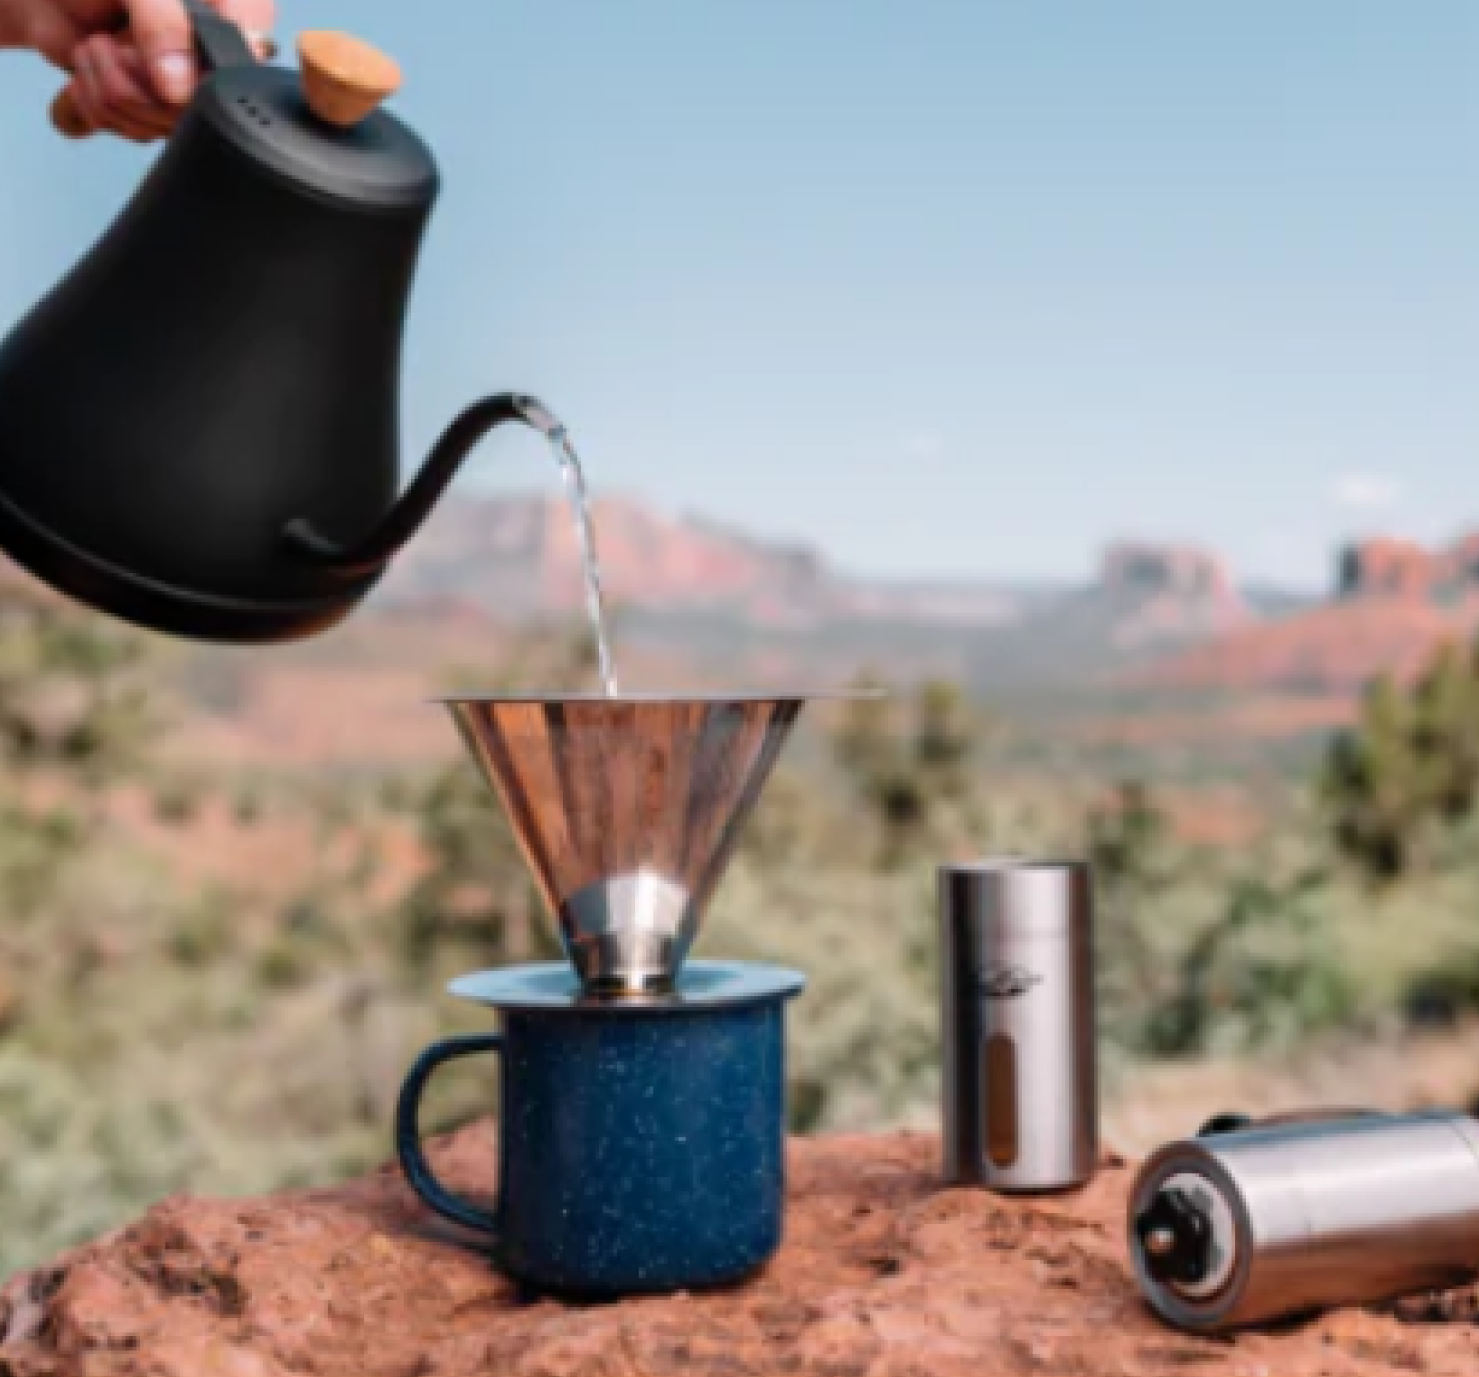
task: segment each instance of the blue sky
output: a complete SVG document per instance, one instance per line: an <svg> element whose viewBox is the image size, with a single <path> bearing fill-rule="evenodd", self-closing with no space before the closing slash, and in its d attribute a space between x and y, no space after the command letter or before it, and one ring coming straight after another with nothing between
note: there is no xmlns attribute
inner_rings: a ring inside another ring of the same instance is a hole
<svg viewBox="0 0 1479 1377"><path fill-rule="evenodd" d="M776 536L811 540L848 568L890 576L1073 578L1088 569L1100 544L1120 536L1198 540L1220 549L1244 576L1320 586L1342 535L1377 526L1437 540L1479 520L1479 9L1471 0L1206 0L1043 0L442 0L280 0L280 36L305 27L351 27L400 57L408 80L396 107L435 147L446 183L422 262L407 340L405 410L408 470L452 411L478 393L515 386L537 393L571 424L596 492L623 492ZM0 318L12 318L99 233L154 153L118 143L67 146L49 135L44 108L57 79L37 60L6 53L0 97ZM534 441L495 437L465 482L490 489L557 482Z"/></svg>

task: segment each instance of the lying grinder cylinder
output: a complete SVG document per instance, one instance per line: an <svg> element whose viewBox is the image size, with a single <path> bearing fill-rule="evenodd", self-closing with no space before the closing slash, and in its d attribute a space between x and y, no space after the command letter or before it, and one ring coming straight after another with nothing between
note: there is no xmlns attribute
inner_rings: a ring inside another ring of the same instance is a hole
<svg viewBox="0 0 1479 1377"><path fill-rule="evenodd" d="M1210 1121L1196 1138L1165 1145L1143 1165L1131 1195L1128 1213L1129 1249L1138 1283L1153 1309L1165 1322L1192 1332L1220 1332L1336 1306L1370 1304L1465 1283L1479 1273L1479 1121L1451 1111L1397 1115L1349 1110L1290 1116L1259 1123L1229 1115Z"/></svg>

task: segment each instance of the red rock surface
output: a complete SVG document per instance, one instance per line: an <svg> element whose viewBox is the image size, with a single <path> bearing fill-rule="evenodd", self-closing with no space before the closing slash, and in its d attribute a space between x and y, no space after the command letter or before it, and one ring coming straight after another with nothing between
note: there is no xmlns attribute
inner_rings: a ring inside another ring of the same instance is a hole
<svg viewBox="0 0 1479 1377"><path fill-rule="evenodd" d="M1373 538L1354 543L1342 553L1337 593L1344 596L1397 596L1425 598L1430 595L1442 576L1442 557L1410 541L1389 538Z"/></svg>
<svg viewBox="0 0 1479 1377"><path fill-rule="evenodd" d="M1259 619L1257 614L1238 591L1224 563L1213 553L1196 547L1139 542L1121 542L1109 546L1101 557L1098 578L1090 590L1076 599L1084 628L1122 652L1141 653L1154 648L1189 643L1196 644L1230 634Z"/></svg>
<svg viewBox="0 0 1479 1377"><path fill-rule="evenodd" d="M1429 549L1408 540L1380 537L1353 542L1341 554L1336 589L1341 596L1394 596L1422 599L1445 595L1459 595L1474 587L1479 567L1479 533L1468 533L1445 547Z"/></svg>
<svg viewBox="0 0 1479 1377"><path fill-rule="evenodd" d="M1479 1330L1470 1291L1411 1303L1405 1317L1350 1309L1283 1330L1219 1341L1190 1338L1162 1328L1144 1309L1126 1274L1121 1213L1132 1171L1113 1156L1088 1190L1060 1198L1016 1199L938 1185L934 1136L899 1133L794 1142L790 1159L792 1204L785 1247L761 1278L732 1291L580 1307L527 1298L413 1202L392 1168L346 1186L251 1200L172 1199L130 1227L11 1281L0 1295L0 1373L15 1377L157 1374L161 1377L282 1377L286 1374L404 1377L481 1373L559 1375L815 1373L838 1377L922 1377L926 1374L1383 1374L1399 1371L1456 1374L1479 1371ZM443 1174L470 1190L488 1186L493 1173L488 1129L480 1126L440 1142L433 1153Z"/></svg>
<svg viewBox="0 0 1479 1377"><path fill-rule="evenodd" d="M1479 601L1472 597L1446 607L1392 596L1371 596L1319 608L1224 636L1170 657L1132 678L1164 688L1224 690L1289 690L1307 694L1354 693L1382 673L1402 680L1418 672L1441 645L1464 641L1479 627Z"/></svg>
<svg viewBox="0 0 1479 1377"><path fill-rule="evenodd" d="M616 607L736 612L757 627L791 628L851 617L977 625L1011 619L1017 608L1013 596L971 583L916 586L857 580L836 569L809 543L762 538L696 516L668 514L643 502L600 490L590 507L605 593ZM585 609L579 545L565 497L553 492L546 495L448 499L393 566L384 588L393 602L418 608L466 600L499 613L579 614Z"/></svg>

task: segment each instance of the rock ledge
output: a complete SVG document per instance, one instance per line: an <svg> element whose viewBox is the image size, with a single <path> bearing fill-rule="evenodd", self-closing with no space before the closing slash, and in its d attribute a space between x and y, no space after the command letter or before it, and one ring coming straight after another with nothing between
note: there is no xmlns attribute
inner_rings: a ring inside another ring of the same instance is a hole
<svg viewBox="0 0 1479 1377"><path fill-rule="evenodd" d="M895 1134L793 1141L787 1243L765 1275L737 1290L579 1308L525 1297L415 1202L392 1167L346 1186L250 1200L173 1198L135 1224L9 1282L0 1294L0 1373L7 1377L110 1377L127 1374L209 1377L516 1375L825 1374L829 1377L895 1377L1035 1373L1122 1374L1387 1374L1396 1371L1458 1374L1479 1371L1476 1292L1465 1290L1408 1304L1387 1314L1345 1311L1281 1331L1212 1342L1164 1330L1145 1310L1128 1276L1121 1233L1130 1167L1112 1156L1090 1189L1063 1198L1018 1200L938 1186L938 1142L931 1134ZM436 1143L431 1156L447 1179L471 1191L492 1183L490 1129L480 1124Z"/></svg>

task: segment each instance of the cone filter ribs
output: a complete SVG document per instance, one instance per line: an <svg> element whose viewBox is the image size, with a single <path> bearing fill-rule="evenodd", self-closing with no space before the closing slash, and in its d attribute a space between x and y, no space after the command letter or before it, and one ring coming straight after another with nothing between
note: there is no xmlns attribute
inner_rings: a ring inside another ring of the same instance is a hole
<svg viewBox="0 0 1479 1377"><path fill-rule="evenodd" d="M805 700L801 698L645 699L593 698L446 700L461 735L500 800L547 906L559 924L564 947L584 987L592 993L637 994L671 990L700 926L703 911Z"/></svg>

